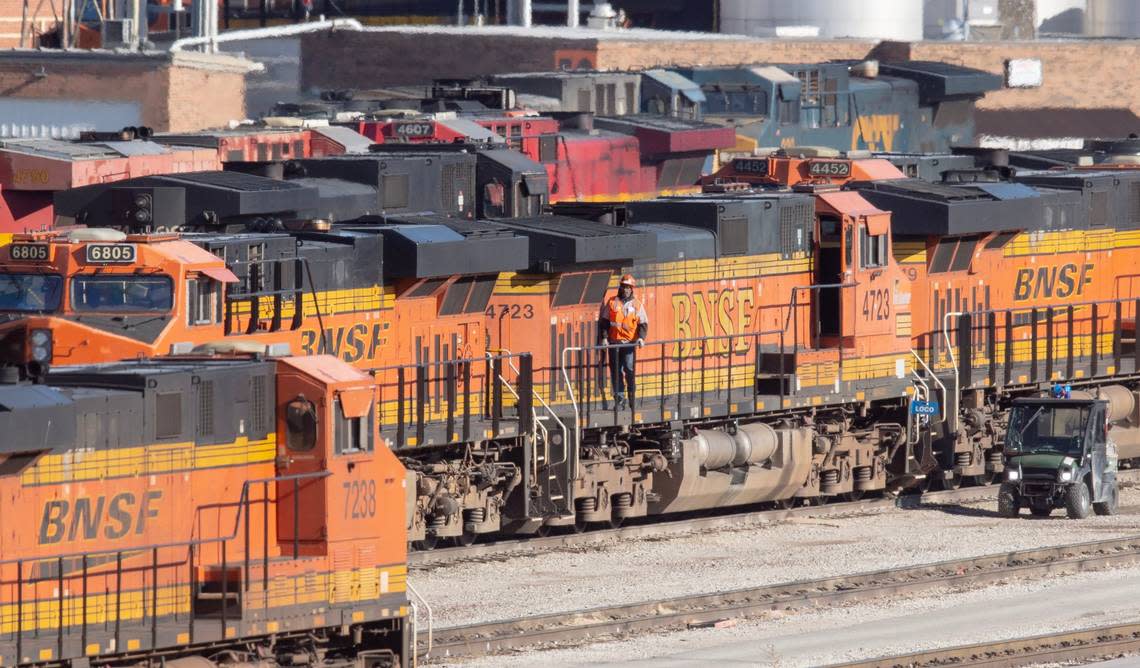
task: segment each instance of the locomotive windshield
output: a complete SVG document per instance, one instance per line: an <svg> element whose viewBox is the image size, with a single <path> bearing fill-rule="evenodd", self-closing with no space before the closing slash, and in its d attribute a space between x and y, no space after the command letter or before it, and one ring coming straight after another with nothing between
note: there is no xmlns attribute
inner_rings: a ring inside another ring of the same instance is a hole
<svg viewBox="0 0 1140 668"><path fill-rule="evenodd" d="M1005 446L1007 451L1019 453L1055 453L1078 457L1083 451L1083 433L1088 421L1091 407L1087 405L1029 405L1016 405L1012 408Z"/></svg>
<svg viewBox="0 0 1140 668"><path fill-rule="evenodd" d="M94 276L75 276L71 282L71 308L76 311L137 312L169 312L173 304L173 292L171 278L163 276L134 276L92 275Z"/></svg>
<svg viewBox="0 0 1140 668"><path fill-rule="evenodd" d="M61 276L40 274L0 274L0 311L38 312L55 311L60 307L63 281Z"/></svg>

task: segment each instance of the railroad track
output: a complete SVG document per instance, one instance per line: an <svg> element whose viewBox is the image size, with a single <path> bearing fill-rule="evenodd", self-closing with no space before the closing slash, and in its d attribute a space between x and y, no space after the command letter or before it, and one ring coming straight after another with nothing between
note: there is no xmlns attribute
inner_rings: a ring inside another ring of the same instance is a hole
<svg viewBox="0 0 1140 668"><path fill-rule="evenodd" d="M614 529L597 529L584 532L538 537L506 539L460 547L440 548L409 553L409 567L418 570L427 570L460 562L497 560L513 556L536 554L562 549L586 547L616 540L734 528L747 524L772 523L795 519L852 517L931 505L957 504L996 500L999 485L990 485L899 496L777 510L757 510L634 524ZM1118 471L1119 480L1125 485L1140 484L1140 468Z"/></svg>
<svg viewBox="0 0 1140 668"><path fill-rule="evenodd" d="M996 641L832 665L828 668L917 668L953 665L958 666L964 665L1001 668L1113 658L1140 652L1140 624L1128 623L1007 640Z"/></svg>
<svg viewBox="0 0 1140 668"><path fill-rule="evenodd" d="M427 632L422 630L418 639L421 655L431 659L480 656L519 648L575 644L634 633L661 632L759 615L769 611L822 607L894 596L906 596L954 587L975 587L1015 578L1027 579L1101 569L1140 562L1140 534L1131 537L1032 549L863 573L706 594L571 611L503 621L435 629L429 652Z"/></svg>

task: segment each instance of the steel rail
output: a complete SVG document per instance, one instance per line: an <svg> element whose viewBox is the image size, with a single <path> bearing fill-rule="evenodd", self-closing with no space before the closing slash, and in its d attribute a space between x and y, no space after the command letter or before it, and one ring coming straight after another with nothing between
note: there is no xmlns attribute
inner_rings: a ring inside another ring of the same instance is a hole
<svg viewBox="0 0 1140 668"><path fill-rule="evenodd" d="M965 665L998 668L1038 665L1044 663L1061 663L1113 657L1140 652L1140 623L1126 623L1019 638L951 647L908 654L862 660L832 665L827 668L916 668L952 665L959 666Z"/></svg>
<svg viewBox="0 0 1140 668"><path fill-rule="evenodd" d="M1140 534L1129 537L1015 551L863 573L820 578L710 594L702 594L564 612L478 624L435 629L433 658L481 656L507 650L557 643L579 643L604 637L643 632L660 632L729 619L751 617L768 611L819 607L896 596L912 595L953 587L980 586L1018 578L1036 578L1094 570L1140 562Z"/></svg>
<svg viewBox="0 0 1140 668"><path fill-rule="evenodd" d="M700 517L662 518L658 521L632 524L617 528L605 528L570 534L501 539L486 543L409 552L409 568L423 570L465 561L497 559L510 556L531 555L560 549L587 546L615 540L735 528L743 524L772 523L795 519L856 517L883 513L899 509L913 509L931 505L991 501L997 498L999 484L904 495L893 498L879 498L789 509L730 511ZM1127 484L1140 483L1140 469L1118 470L1118 480Z"/></svg>

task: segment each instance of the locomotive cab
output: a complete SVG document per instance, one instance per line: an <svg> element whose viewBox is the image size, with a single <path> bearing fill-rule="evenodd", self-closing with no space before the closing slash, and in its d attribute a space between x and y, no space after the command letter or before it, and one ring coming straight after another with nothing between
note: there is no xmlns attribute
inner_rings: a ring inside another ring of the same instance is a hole
<svg viewBox="0 0 1140 668"><path fill-rule="evenodd" d="M38 378L54 363L77 364L154 354L153 343L172 328L185 328L187 341L195 343L221 338L223 285L238 280L219 258L172 235L129 235L106 229L83 229L55 235L20 235L0 252L5 264L0 274L0 364L19 368L23 377Z"/></svg>
<svg viewBox="0 0 1140 668"><path fill-rule="evenodd" d="M1083 519L1093 511L1099 515L1116 514L1118 496L1116 476L1117 460L1115 447L1108 438L1107 401L1099 399L1026 398L1015 400L1010 411L1010 419L1005 441L1006 479L999 492L999 512L1005 517L1016 517L1021 507L1028 507L1034 516L1047 517L1054 508L1063 507L1071 519Z"/></svg>

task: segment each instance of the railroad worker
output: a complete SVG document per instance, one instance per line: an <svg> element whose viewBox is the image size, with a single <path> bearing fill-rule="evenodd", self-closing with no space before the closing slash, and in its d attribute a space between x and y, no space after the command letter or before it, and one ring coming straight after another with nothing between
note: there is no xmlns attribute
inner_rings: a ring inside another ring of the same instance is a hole
<svg viewBox="0 0 1140 668"><path fill-rule="evenodd" d="M616 408L620 409L626 406L626 392L629 396L629 405L633 407L635 400L635 366L636 348L643 346L648 330L648 319L643 303L634 296L635 281L632 275L626 274L621 277L617 295L604 301L601 306L598 324L599 344L609 346L607 353Z"/></svg>

